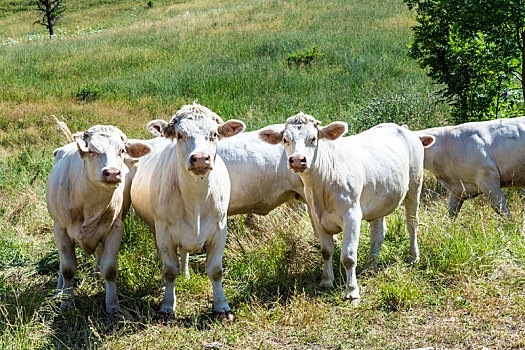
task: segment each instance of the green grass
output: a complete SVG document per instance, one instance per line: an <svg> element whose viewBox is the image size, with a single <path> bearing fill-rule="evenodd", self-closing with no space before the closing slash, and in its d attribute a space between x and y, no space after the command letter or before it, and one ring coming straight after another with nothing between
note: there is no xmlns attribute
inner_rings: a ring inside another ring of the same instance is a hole
<svg viewBox="0 0 525 350"><path fill-rule="evenodd" d="M176 281L177 311L173 319L165 320L157 315L163 293L160 269L156 259L152 234L134 214L126 219L119 259L118 291L124 315L111 317L104 313L104 283L93 276L94 258L84 256L79 249L74 310L60 311L54 291L57 280L58 258L52 235L52 223L45 206L45 182L53 163L52 150L65 143L50 114L61 116L74 132L99 123L117 125L130 137L148 137L144 124L154 118L169 118L183 103L199 101L226 119L239 118L252 130L279 121L303 110L326 123L333 120L347 120L353 133L384 121L403 122L416 129L448 123L448 108L434 98L435 86L406 54L406 44L411 41L412 16L401 0L376 1L260 0L237 2L225 0L158 1L149 9L146 1L104 1L70 0L56 39L48 40L44 29L33 24L35 16L25 1L0 1L0 44L15 40L18 44L0 46L0 265L0 349L95 348L127 349L202 348L214 341L235 349L345 349L358 348L405 349L429 346L436 348L524 348L523 313L525 306L525 250L522 229L524 212L518 191L506 191L514 218L506 221L495 214L481 197L467 202L455 222L447 218L445 192L430 175L426 178L420 213L420 263L408 265L408 239L402 207L387 218L388 230L376 270L363 272L369 244L369 224L363 223L358 255L358 280L363 300L357 309L342 300L345 270L339 261L340 245L337 241L334 260L335 288L319 289L322 258L306 212L286 205L265 216L242 215L228 219L229 235L224 258L224 288L237 320L225 326L212 315L211 284L206 276L203 253L190 257L191 278ZM323 57L306 66L288 65L288 55L318 46Z"/></svg>

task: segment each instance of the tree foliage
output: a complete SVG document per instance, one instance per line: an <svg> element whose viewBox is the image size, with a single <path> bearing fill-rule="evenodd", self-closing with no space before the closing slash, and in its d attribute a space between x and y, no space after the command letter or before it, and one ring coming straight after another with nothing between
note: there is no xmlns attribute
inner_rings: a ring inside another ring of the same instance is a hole
<svg viewBox="0 0 525 350"><path fill-rule="evenodd" d="M30 0L30 4L31 3L36 6L36 10L40 13L42 17L34 23L40 24L47 28L51 38L54 34L54 25L60 21L63 15L66 10L65 1L63 0Z"/></svg>
<svg viewBox="0 0 525 350"><path fill-rule="evenodd" d="M417 25L413 27L414 40L410 47L409 55L419 61L421 68L428 69L428 74L436 83L445 85L440 94L453 106L453 116L456 122L490 119L520 113L523 108L523 58L525 54L524 44L525 4L523 0L404 0L410 8L416 11Z"/></svg>

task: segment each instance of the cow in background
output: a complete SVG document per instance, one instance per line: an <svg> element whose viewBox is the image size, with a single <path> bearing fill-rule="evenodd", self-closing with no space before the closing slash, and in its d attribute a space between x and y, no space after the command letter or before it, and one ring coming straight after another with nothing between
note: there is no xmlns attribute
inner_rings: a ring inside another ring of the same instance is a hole
<svg viewBox="0 0 525 350"><path fill-rule="evenodd" d="M511 215L501 187L525 187L525 117L510 119L502 119L480 122L472 122L459 125L432 128L415 132L421 135L430 135L436 138L435 143L425 149L424 167L432 172L448 191L448 210L451 217L456 217L465 200L476 196L482 193L486 195L492 208L498 213L507 216Z"/></svg>

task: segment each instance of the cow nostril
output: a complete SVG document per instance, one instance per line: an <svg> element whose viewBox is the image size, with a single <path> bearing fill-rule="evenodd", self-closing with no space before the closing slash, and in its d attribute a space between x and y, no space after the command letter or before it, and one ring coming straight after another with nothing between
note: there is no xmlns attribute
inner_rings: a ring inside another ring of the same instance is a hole
<svg viewBox="0 0 525 350"><path fill-rule="evenodd" d="M294 163L294 159L293 158L289 158L289 163L292 164Z"/></svg>
<svg viewBox="0 0 525 350"><path fill-rule="evenodd" d="M304 157L300 159L300 163L302 164L306 164L306 158Z"/></svg>
<svg viewBox="0 0 525 350"><path fill-rule="evenodd" d="M190 157L190 161L192 164L196 163L197 159L196 155L193 155Z"/></svg>
<svg viewBox="0 0 525 350"><path fill-rule="evenodd" d="M118 169L105 169L104 171L103 169L102 175L104 179L117 178L121 175L121 171Z"/></svg>

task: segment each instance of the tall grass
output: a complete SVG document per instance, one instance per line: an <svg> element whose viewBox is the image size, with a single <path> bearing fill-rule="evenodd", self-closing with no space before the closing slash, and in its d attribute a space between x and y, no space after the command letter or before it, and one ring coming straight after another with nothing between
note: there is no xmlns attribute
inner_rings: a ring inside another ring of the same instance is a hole
<svg viewBox="0 0 525 350"><path fill-rule="evenodd" d="M34 13L21 0L0 5L0 44L11 43L0 47L0 290L0 349L67 348L208 348L307 349L375 348L404 349L431 346L438 348L524 348L523 313L525 306L525 250L522 230L523 203L517 191L507 191L514 218L506 221L495 214L481 197L467 202L456 221L446 217L445 192L430 175L426 177L420 215L420 263L408 265L408 239L402 207L387 218L388 230L376 270L363 270L369 247L369 227L363 222L358 253L358 280L363 300L356 309L341 299L346 272L339 261L340 243L337 235L334 260L335 288L318 289L323 261L306 212L299 206L282 206L267 216L242 215L228 219L229 232L224 259L224 288L237 320L224 326L212 315L211 286L205 272L205 254L190 257L190 278L176 280L177 310L172 320L158 317L163 285L152 234L133 213L125 220L117 283L123 314L111 317L104 312L104 283L93 275L94 259L77 252L79 266L76 278L75 309L61 312L53 292L57 280L58 258L52 237L52 221L45 208L45 181L53 163L52 150L65 142L49 115L60 115L74 132L98 123L118 125L129 137L148 137L144 125L152 118L168 118L183 103L197 100L226 118L242 118L251 129L282 121L301 110L323 121L346 120L354 133L386 120L406 124L415 129L447 123L448 107L432 98L434 89L425 75L406 55L406 45L410 40L411 15L401 1L252 0L243 2L227 0L157 1L152 9L143 1L103 1L71 0L57 39L46 39L44 29L34 26ZM288 55L316 46L326 55L306 67L288 65Z"/></svg>

